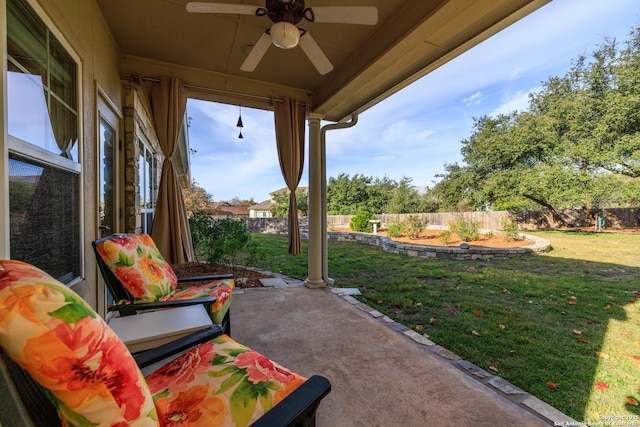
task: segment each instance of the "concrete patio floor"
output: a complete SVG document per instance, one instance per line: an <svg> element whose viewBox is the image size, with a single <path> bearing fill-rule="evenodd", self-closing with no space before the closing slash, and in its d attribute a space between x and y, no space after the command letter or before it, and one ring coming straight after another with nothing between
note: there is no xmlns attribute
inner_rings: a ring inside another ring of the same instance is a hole
<svg viewBox="0 0 640 427"><path fill-rule="evenodd" d="M307 289L300 281L280 276L283 281L274 280L268 288L236 289L231 309L232 337L279 363L306 376L321 374L332 383L332 392L321 402L317 416L317 426L322 427L363 426L371 427L470 426L476 427L569 425L576 422L545 403L507 382L461 359L452 353L341 292L339 288Z"/></svg>

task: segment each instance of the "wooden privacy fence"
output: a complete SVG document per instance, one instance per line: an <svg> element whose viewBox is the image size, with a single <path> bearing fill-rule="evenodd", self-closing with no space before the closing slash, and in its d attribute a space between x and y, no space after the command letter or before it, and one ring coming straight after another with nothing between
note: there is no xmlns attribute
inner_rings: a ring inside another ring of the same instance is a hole
<svg viewBox="0 0 640 427"><path fill-rule="evenodd" d="M557 211L562 221L552 216L549 210L521 211L513 213L517 221L519 230L528 230L551 229L562 227L594 227L597 216L605 218L605 228L618 229L640 228L640 208L608 208L595 211L577 210L561 210ZM489 211L487 212L459 212L437 213L399 214L379 214L374 216L381 221L381 226L385 228L388 224L405 221L409 216L416 216L427 221L429 226L445 228L453 221L461 217L467 221L475 223L482 230L502 230L502 219L511 215L506 211ZM265 233L287 233L287 218L247 218L247 225L250 232ZM348 227L353 215L328 215L327 222L329 229L336 228ZM308 218L300 218L300 228L307 228Z"/></svg>

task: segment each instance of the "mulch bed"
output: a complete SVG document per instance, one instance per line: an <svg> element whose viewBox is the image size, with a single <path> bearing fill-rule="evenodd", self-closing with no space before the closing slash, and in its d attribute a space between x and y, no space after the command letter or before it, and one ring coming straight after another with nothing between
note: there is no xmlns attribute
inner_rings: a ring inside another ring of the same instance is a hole
<svg viewBox="0 0 640 427"><path fill-rule="evenodd" d="M234 274L236 288L251 288L263 286L259 279L264 278L273 278L274 276L265 274L249 269L241 267L233 267L216 265L212 265L205 263L193 262L177 265L173 265L172 267L178 277L189 277L219 274ZM246 282L242 283L237 279L247 278Z"/></svg>

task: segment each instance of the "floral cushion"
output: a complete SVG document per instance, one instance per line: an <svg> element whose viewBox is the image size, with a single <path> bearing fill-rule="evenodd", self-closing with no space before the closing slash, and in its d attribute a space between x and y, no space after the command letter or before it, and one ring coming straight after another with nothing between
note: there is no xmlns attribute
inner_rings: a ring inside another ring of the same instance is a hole
<svg viewBox="0 0 640 427"><path fill-rule="evenodd" d="M1 260L0 265L0 345L6 353L48 391L47 395L57 409L63 425L86 426L158 426L155 407L143 376L124 344L88 304L69 288L58 282L39 269L19 261Z"/></svg>
<svg viewBox="0 0 640 427"><path fill-rule="evenodd" d="M216 280L188 287L177 289L177 279L174 271L164 259L150 236L146 234L130 234L106 239L96 245L96 250L107 266L134 298L134 302L150 302L162 300L180 300L212 296L216 296L216 301L212 306L210 313L213 323L217 324L221 323L230 305L234 283L233 279Z"/></svg>
<svg viewBox="0 0 640 427"><path fill-rule="evenodd" d="M226 313L231 303L232 291L234 284L233 279L222 279L213 281L198 285L191 286L183 289L180 289L169 299L174 300L180 300L213 296L216 297L216 302L212 304L210 316L214 324L221 324Z"/></svg>
<svg viewBox="0 0 640 427"><path fill-rule="evenodd" d="M177 278L171 266L167 263L150 236L146 234L132 234L110 238L97 244L96 249L101 258L122 284L138 302L150 302L168 299L175 293L177 285Z"/></svg>
<svg viewBox="0 0 640 427"><path fill-rule="evenodd" d="M161 425L228 426L247 426L253 422L283 399L307 379L281 366L252 350L236 342L226 335L221 335L213 340L198 346L151 374L146 378L154 400Z"/></svg>

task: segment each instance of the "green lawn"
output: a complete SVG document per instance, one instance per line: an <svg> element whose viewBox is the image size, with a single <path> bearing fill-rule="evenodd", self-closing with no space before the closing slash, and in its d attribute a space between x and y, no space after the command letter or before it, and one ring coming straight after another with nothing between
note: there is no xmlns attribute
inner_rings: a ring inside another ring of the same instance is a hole
<svg viewBox="0 0 640 427"><path fill-rule="evenodd" d="M638 235L601 233L531 232L551 241L552 249L548 254L501 261L426 260L385 253L381 249L358 243L329 242L329 273L339 287L359 287L363 293L362 301L399 322L429 336L432 341L452 351L461 357L507 380L579 421L596 422L607 416L640 416L640 239ZM287 236L252 234L252 241L258 245L261 259L255 266L301 279L307 276L307 247L304 241L302 256L287 255Z"/></svg>

